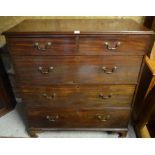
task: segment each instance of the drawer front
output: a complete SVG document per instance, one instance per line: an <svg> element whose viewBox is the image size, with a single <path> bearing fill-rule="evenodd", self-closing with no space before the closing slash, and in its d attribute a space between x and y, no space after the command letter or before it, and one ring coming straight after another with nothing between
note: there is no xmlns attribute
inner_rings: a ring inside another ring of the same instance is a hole
<svg viewBox="0 0 155 155"><path fill-rule="evenodd" d="M106 35L104 36L92 37L94 36L86 37L81 37L79 40L79 53L89 55L144 55L148 50L148 45L150 40L150 36L144 35Z"/></svg>
<svg viewBox="0 0 155 155"><path fill-rule="evenodd" d="M73 111L69 110L64 110L52 111L53 110L48 108L46 109L39 109L41 110L34 109L28 110L28 115L29 125L30 127L41 128L63 128L67 129L72 128L127 128L130 111L129 109L113 109L93 110L79 110Z"/></svg>
<svg viewBox="0 0 155 155"><path fill-rule="evenodd" d="M66 56L62 57L58 56L46 57L32 57L14 57L14 63L18 79L23 85L34 84L38 85L63 84L136 84L142 60L142 57L136 56L110 56L112 57L106 56L100 57L96 56L90 57L92 56Z"/></svg>
<svg viewBox="0 0 155 155"><path fill-rule="evenodd" d="M77 35L63 36L60 35L56 37L42 38L14 38L8 39L9 46L10 52L11 50L12 55L144 55L148 50L148 45L150 40L150 36L146 35L104 35L96 36L92 35L82 36L83 35L75 36Z"/></svg>
<svg viewBox="0 0 155 155"><path fill-rule="evenodd" d="M134 85L107 85L103 86L99 85L86 86L80 85L70 85L68 86L61 86L41 87L21 87L22 96L23 100L24 103L30 106L46 107L61 108L70 107L70 108L89 107L99 108L104 107L130 107L131 101L132 103L132 98L134 93L135 87Z"/></svg>
<svg viewBox="0 0 155 155"><path fill-rule="evenodd" d="M69 37L65 37L47 38L12 38L8 40L9 44L9 48L11 52L12 55L49 55L70 55L71 53L74 54L76 50L76 40L75 36L71 36Z"/></svg>

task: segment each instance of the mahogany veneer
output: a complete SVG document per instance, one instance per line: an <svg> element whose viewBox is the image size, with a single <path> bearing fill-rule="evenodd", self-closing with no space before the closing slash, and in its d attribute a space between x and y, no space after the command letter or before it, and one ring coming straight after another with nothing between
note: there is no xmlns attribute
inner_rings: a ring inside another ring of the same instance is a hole
<svg viewBox="0 0 155 155"><path fill-rule="evenodd" d="M115 131L119 132L122 137L126 135L128 128L128 124L130 117L130 113L139 84L139 80L141 76L143 60L144 55L149 54L153 32L131 20L67 20L26 20L4 33L6 37L8 47L14 66L16 77L16 81L23 99L23 105L26 111L29 125L28 130L30 136L35 137L37 132L47 130L92 130Z"/></svg>

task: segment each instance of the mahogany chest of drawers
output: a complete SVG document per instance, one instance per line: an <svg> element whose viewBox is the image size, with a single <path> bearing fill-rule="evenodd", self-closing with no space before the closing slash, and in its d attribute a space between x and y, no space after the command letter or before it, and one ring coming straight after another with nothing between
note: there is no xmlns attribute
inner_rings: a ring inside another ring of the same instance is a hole
<svg viewBox="0 0 155 155"><path fill-rule="evenodd" d="M26 20L4 33L12 60L14 66L16 82L19 89L26 112L26 116L28 121L28 132L32 137L37 136L36 132L47 130L91 130L114 131L118 132L121 136L125 136L128 130L128 124L132 107L138 86L139 79L141 74L144 55L148 54L153 32L131 20L80 20L82 19L70 20Z"/></svg>

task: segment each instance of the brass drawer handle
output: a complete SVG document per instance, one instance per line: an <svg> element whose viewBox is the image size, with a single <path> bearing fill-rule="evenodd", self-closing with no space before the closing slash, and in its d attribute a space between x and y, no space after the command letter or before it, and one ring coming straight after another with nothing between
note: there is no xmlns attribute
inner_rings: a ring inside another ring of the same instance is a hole
<svg viewBox="0 0 155 155"><path fill-rule="evenodd" d="M39 44L39 42L35 42L34 45L35 48L40 51L44 51L48 49L48 47L52 45L52 43L50 42L46 42L44 46L44 48L41 48Z"/></svg>
<svg viewBox="0 0 155 155"><path fill-rule="evenodd" d="M46 118L48 121L53 122L57 121L59 119L59 115L57 115L51 116L47 115Z"/></svg>
<svg viewBox="0 0 155 155"><path fill-rule="evenodd" d="M41 74L47 74L52 70L55 68L52 66L47 68L40 66L38 68L38 72L39 70Z"/></svg>
<svg viewBox="0 0 155 155"><path fill-rule="evenodd" d="M104 116L106 115L97 115L97 117L100 121L105 122L109 120L110 120L111 116L109 115Z"/></svg>
<svg viewBox="0 0 155 155"><path fill-rule="evenodd" d="M104 72L104 73L109 74L111 74L116 71L118 67L114 66L114 67L111 68L113 69L108 69L107 67L103 66L102 69Z"/></svg>
<svg viewBox="0 0 155 155"><path fill-rule="evenodd" d="M43 92L42 96L50 100L55 98L56 94L54 92L53 94L49 96L48 94L44 93Z"/></svg>
<svg viewBox="0 0 155 155"><path fill-rule="evenodd" d="M104 47L105 45L106 49L110 50L114 50L118 48L120 46L121 42L117 42L114 47L110 47L108 42L104 42Z"/></svg>
<svg viewBox="0 0 155 155"><path fill-rule="evenodd" d="M112 96L112 94L110 94L106 96L101 93L100 92L99 97L102 99L110 99Z"/></svg>

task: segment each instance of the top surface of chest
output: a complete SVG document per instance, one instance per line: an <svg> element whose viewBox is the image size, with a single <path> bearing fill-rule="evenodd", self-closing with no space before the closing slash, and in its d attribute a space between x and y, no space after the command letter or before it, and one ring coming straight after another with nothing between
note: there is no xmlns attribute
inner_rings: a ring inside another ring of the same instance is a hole
<svg viewBox="0 0 155 155"><path fill-rule="evenodd" d="M115 19L104 19L106 20L100 19L54 19L50 20L46 19L42 20L37 19L33 20L25 20L14 27L5 32L4 31L4 35L19 35L38 34L87 34L151 34L154 32L139 24L132 20Z"/></svg>

